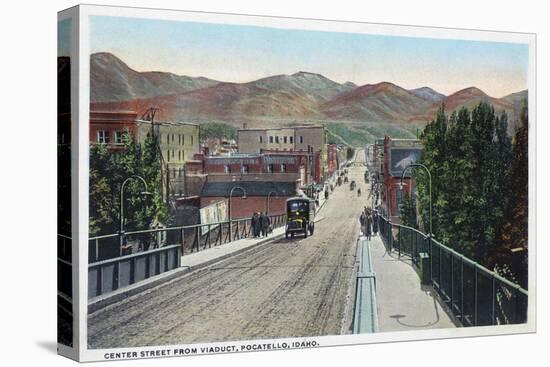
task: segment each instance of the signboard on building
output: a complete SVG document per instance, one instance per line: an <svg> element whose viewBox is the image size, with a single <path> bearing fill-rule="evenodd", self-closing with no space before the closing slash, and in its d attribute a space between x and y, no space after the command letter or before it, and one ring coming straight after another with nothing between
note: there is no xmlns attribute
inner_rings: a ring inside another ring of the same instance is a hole
<svg viewBox="0 0 550 367"><path fill-rule="evenodd" d="M420 160L422 152L422 148L418 147L404 148L396 148L392 147L390 154L390 165L389 169L392 176L397 177L401 177L403 170L412 164L416 163ZM410 177L412 171L408 169L404 177Z"/></svg>
<svg viewBox="0 0 550 367"><path fill-rule="evenodd" d="M200 224L211 224L226 221L227 219L227 204L225 200L221 200L200 209ZM201 235L206 234L209 230L209 226L201 226Z"/></svg>

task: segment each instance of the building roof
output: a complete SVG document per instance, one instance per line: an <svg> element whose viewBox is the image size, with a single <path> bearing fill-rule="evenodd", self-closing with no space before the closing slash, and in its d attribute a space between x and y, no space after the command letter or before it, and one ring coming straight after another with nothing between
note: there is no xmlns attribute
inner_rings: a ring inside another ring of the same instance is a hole
<svg viewBox="0 0 550 367"><path fill-rule="evenodd" d="M275 192L280 197L282 196L287 197L296 195L296 182L258 182L240 181L238 182L206 182L204 185L200 195L202 197L228 197L232 188L235 187L242 187L246 192L246 196L268 196L270 192ZM233 197L238 197L242 196L242 191L237 189L233 191ZM276 195L272 193L272 197L276 197Z"/></svg>
<svg viewBox="0 0 550 367"><path fill-rule="evenodd" d="M155 121L155 124L160 125L173 125L171 126L186 125L195 127L199 127L200 125L196 123L187 122L181 121L164 121L159 120ZM136 121L137 123L146 124L151 124L151 121L147 120L137 119Z"/></svg>
<svg viewBox="0 0 550 367"><path fill-rule="evenodd" d="M298 129L317 128L324 128L324 125L320 125L316 124L318 125L304 125L294 126L282 127L262 128L240 128L239 127L238 132L243 131L264 131L283 130L294 130Z"/></svg>

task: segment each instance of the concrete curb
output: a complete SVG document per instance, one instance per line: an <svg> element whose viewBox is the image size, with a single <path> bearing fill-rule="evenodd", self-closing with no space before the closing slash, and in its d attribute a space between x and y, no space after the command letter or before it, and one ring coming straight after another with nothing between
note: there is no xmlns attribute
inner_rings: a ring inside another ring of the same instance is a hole
<svg viewBox="0 0 550 367"><path fill-rule="evenodd" d="M143 292L157 287L166 285L174 281L183 276L195 271L224 260L273 241L278 240L284 237L284 233L259 241L247 247L241 248L229 253L227 253L193 266L184 266L149 278L141 282L88 300L88 315L128 298Z"/></svg>

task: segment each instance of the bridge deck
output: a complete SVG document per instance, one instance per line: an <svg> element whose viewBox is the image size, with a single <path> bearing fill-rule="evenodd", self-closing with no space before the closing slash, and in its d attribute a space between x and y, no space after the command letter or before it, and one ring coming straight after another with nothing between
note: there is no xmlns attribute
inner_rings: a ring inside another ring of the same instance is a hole
<svg viewBox="0 0 550 367"><path fill-rule="evenodd" d="M399 259L397 253L388 254L380 236L374 236L369 243L371 251L371 260L376 276L376 296L378 308L379 332L445 328L452 328L456 325L440 305L436 295L430 287L421 286L420 279L407 258L403 257Z"/></svg>

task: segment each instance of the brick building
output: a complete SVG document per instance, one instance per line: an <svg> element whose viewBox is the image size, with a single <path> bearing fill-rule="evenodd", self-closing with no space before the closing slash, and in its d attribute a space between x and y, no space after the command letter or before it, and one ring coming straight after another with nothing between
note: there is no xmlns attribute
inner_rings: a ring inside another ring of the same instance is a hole
<svg viewBox="0 0 550 367"><path fill-rule="evenodd" d="M137 134L137 113L132 111L90 111L90 122L89 126L90 132L90 143L95 144L106 144L109 149L121 149L123 146L122 137L125 132L129 133L131 137L135 139Z"/></svg>
<svg viewBox="0 0 550 367"><path fill-rule="evenodd" d="M187 161L192 160L194 154L199 153L199 125L184 122L155 121L154 125L154 133L158 136L160 149L162 156L162 192L166 199L188 195L185 174ZM143 144L149 134L153 131L153 127L150 121L139 119L137 113L133 111L90 111L90 144L106 144L110 150L123 149L122 135L127 132L136 142Z"/></svg>
<svg viewBox="0 0 550 367"><path fill-rule="evenodd" d="M305 152L311 155L310 166L314 166L314 160L318 159L318 171L313 173L313 176L317 177L316 182L325 177L328 169L327 164L327 156L326 133L323 125L308 125L292 127L261 129L238 129L238 145L239 153L255 154L268 151L271 152ZM316 154L319 158L314 158Z"/></svg>
<svg viewBox="0 0 550 367"><path fill-rule="evenodd" d="M282 214L286 212L285 204L287 199L296 195L296 185L294 182L282 181L226 181L219 182L207 180L200 195L201 207L202 208L214 202L223 201L229 202L229 196L232 189L234 190L231 198L231 219L251 217L254 212L266 212L270 215ZM243 191L237 188L243 188L246 194L246 198L243 198Z"/></svg>
<svg viewBox="0 0 550 367"><path fill-rule="evenodd" d="M385 135L383 150L383 176L382 205L382 213L392 219L392 221L399 221L399 206L405 194L410 195L414 198L414 190L413 183L411 179L412 170L408 169L405 174L403 181L404 185L402 189L399 186L403 171L410 165L419 161L422 153L422 146L420 141L415 139L395 139Z"/></svg>

